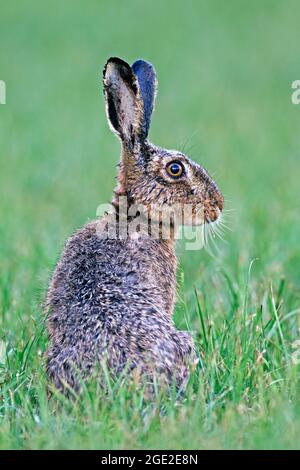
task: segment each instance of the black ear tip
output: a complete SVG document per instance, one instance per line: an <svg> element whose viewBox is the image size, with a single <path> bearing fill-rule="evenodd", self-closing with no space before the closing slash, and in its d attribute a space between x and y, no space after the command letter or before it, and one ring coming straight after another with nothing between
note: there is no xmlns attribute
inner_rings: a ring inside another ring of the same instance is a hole
<svg viewBox="0 0 300 470"><path fill-rule="evenodd" d="M107 61L104 68L103 73L103 79L105 79L109 73L113 73L113 71L117 72L125 82L127 82L133 89L136 94L136 79L132 69L129 64L120 58L118 57L110 57Z"/></svg>
<svg viewBox="0 0 300 470"><path fill-rule="evenodd" d="M156 75L155 70L151 63L141 59L139 59L132 64L132 70L138 81L140 89L144 107L144 117L143 130L144 138L148 137L147 136L150 125L151 116L153 109L155 97L156 89Z"/></svg>
<svg viewBox="0 0 300 470"><path fill-rule="evenodd" d="M130 67L128 63L118 57L110 57L105 64L103 71L103 77L105 77L108 66L110 65L114 66L119 69L130 69Z"/></svg>
<svg viewBox="0 0 300 470"><path fill-rule="evenodd" d="M108 64L114 64L118 66L130 67L129 64L122 59L118 57L114 56L112 57L110 57L107 61L105 66L106 68Z"/></svg>
<svg viewBox="0 0 300 470"><path fill-rule="evenodd" d="M152 79L156 79L156 73L154 68L152 64L149 62L142 59L138 59L132 64L132 68L133 72L137 75L142 74L147 77Z"/></svg>

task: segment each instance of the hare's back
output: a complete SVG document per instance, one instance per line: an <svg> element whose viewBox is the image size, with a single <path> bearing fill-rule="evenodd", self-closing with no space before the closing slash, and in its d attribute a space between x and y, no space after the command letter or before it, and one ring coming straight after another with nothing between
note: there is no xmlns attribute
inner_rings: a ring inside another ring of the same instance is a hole
<svg viewBox="0 0 300 470"><path fill-rule="evenodd" d="M115 320L120 317L120 313L129 315L155 304L160 307L161 298L167 305L168 299L167 295L162 296L160 290L164 289L163 278L167 284L168 280L159 270L158 266L163 265L166 270L166 263L156 262L154 258L160 256L159 247L154 246L155 241L144 241L140 243L136 241L115 239L105 239L99 235L97 221L93 221L81 228L67 241L65 249L54 273L48 294L47 307L60 321L65 321L64 316L68 318L68 323L81 321L83 316L91 318L98 318L111 324L112 316ZM156 269L150 269L152 265ZM165 305L161 304L164 310Z"/></svg>

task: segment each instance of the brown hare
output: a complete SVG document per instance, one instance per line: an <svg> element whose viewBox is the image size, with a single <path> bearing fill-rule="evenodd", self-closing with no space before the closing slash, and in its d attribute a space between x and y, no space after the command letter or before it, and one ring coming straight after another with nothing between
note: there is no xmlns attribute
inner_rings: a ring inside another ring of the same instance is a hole
<svg viewBox="0 0 300 470"><path fill-rule="evenodd" d="M217 186L204 169L181 152L159 148L150 143L147 139L156 91L156 75L152 65L140 59L131 66L119 58L113 57L108 60L104 69L103 77L107 116L111 129L120 139L122 147L117 186L111 210L100 219L89 223L79 230L67 241L65 249L52 278L46 302L47 321L50 343L47 355L47 371L55 386L61 390L72 389L79 392L81 380L87 378L95 367L105 361L106 367L114 374L131 373L152 383L157 379L180 388L184 387L188 379L190 367L195 361L194 345L190 333L176 330L172 320L176 291L175 216L171 221L170 237L163 237L161 220L157 216L174 205L192 207L192 224L201 225L217 220L223 208L223 198ZM135 203L147 208L148 219L157 230L141 229L134 234L120 234L120 220L132 221L136 216L128 214ZM108 225L115 219L116 236L107 236ZM119 204L122 197L127 203L126 214ZM203 209L201 217L196 214L199 207Z"/></svg>

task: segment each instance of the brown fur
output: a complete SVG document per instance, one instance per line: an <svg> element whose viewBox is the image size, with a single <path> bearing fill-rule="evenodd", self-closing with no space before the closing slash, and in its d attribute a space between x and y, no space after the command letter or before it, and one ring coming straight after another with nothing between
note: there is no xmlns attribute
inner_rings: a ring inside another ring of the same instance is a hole
<svg viewBox="0 0 300 470"><path fill-rule="evenodd" d="M203 168L179 152L162 149L151 144L147 139L149 121L154 102L156 78L154 70L150 64L140 61L131 67L120 59L111 58L104 69L104 86L109 124L122 141L122 154L112 213L106 215L99 221L93 221L82 228L69 239L51 282L46 303L50 341L47 357L47 370L56 387L64 391L67 386L79 391L79 376L86 378L96 365L105 360L109 370L119 375L124 370L137 371L151 382L156 377L168 383L176 382L177 387L183 387L188 377L189 367L196 361L192 337L186 332L177 331L172 320L176 291L176 266L175 241L172 233L168 240L153 238L146 229L137 234L123 238L109 239L104 236L107 225L113 217L120 217L119 196L125 196L129 205L139 203L148 208L152 204L156 204L163 209L177 203L183 204L202 205L204 209L204 220L196 223L203 223L216 220L223 207L223 198L216 185ZM184 176L174 180L165 170L170 161L180 162L184 168Z"/></svg>

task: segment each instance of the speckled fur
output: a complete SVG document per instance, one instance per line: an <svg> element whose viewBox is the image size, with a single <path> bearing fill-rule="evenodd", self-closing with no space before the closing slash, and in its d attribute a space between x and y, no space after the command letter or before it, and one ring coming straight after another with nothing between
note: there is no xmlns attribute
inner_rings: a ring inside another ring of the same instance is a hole
<svg viewBox="0 0 300 470"><path fill-rule="evenodd" d="M111 128L121 138L122 150L117 186L111 212L100 221L95 220L79 230L67 241L65 249L52 278L46 302L50 343L47 355L47 372L57 388L63 390L69 387L79 391L79 374L83 379L90 375L94 367L104 361L112 372L118 374L125 370L136 372L151 382L157 377L167 383L176 382L177 387L182 387L186 383L190 368L195 361L193 341L189 333L176 330L172 318L176 294L176 267L175 240L152 239L146 231L133 238L119 239L104 239L99 234L107 221L119 210L119 196L126 196L129 204L135 203L168 205L179 203L203 204L207 221L216 219L223 207L223 198L216 185L203 168L179 152L160 149L147 141L148 125L144 115L151 115L155 93L144 103L143 75L148 81L153 80L153 91L156 83L154 68L149 64L139 60L140 73L137 78L128 64L117 58L111 58L104 69L104 86L108 118ZM166 174L166 164L174 159L184 164L185 176L176 182Z"/></svg>

